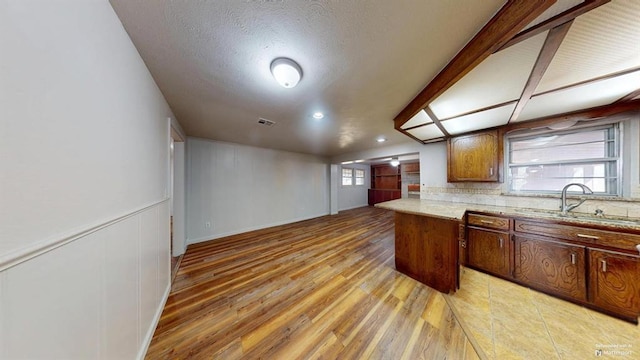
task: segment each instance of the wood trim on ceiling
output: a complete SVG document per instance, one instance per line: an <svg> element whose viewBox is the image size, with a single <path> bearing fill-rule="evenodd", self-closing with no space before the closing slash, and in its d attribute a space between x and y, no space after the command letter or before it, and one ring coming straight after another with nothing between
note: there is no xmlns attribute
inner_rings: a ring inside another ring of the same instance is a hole
<svg viewBox="0 0 640 360"><path fill-rule="evenodd" d="M611 1L609 0L587 0L582 3L575 6L553 17L518 34L497 50L496 52L501 51L507 48L537 35L545 31L563 24L574 19L579 16Z"/></svg>
<svg viewBox="0 0 640 360"><path fill-rule="evenodd" d="M563 121L592 119L605 117L629 111L640 110L640 99L624 102L616 102L611 104L572 112L554 115L546 117L505 125L505 132L509 132L521 129L530 129L549 126L549 125Z"/></svg>
<svg viewBox="0 0 640 360"><path fill-rule="evenodd" d="M509 120L507 123L516 120L530 99L545 73L571 26L574 20L571 20L551 29L548 34L542 47L518 102L515 107Z"/></svg>
<svg viewBox="0 0 640 360"><path fill-rule="evenodd" d="M405 135L421 143L424 141L411 134L406 130L404 129L396 129ZM412 127L411 129L422 126L425 126L423 125L419 125L421 126Z"/></svg>
<svg viewBox="0 0 640 360"><path fill-rule="evenodd" d="M626 75L638 71L640 71L640 67L635 67L637 68L633 68L617 72L589 79L575 83L567 85L557 88L538 93L531 97L535 97L555 92L572 88L604 80L606 80L620 76Z"/></svg>
<svg viewBox="0 0 640 360"><path fill-rule="evenodd" d="M428 105L424 110L434 123L446 137L450 137L450 135L446 129L443 126L438 118L433 112Z"/></svg>
<svg viewBox="0 0 640 360"><path fill-rule="evenodd" d="M621 98L616 101L615 103L618 103L630 101L639 96L640 96L640 89L636 89L638 90L633 91Z"/></svg>
<svg viewBox="0 0 640 360"><path fill-rule="evenodd" d="M497 104L474 110L473 110L463 113L450 117L442 119L440 119L440 123L446 121L473 114L498 108L509 105L518 101L519 100L511 100L501 103Z"/></svg>
<svg viewBox="0 0 640 360"><path fill-rule="evenodd" d="M418 112L424 108L434 99L445 91L485 59L511 39L527 25L554 4L557 0L529 0L525 1L509 0L498 12L445 67L394 119L394 127L398 129Z"/></svg>

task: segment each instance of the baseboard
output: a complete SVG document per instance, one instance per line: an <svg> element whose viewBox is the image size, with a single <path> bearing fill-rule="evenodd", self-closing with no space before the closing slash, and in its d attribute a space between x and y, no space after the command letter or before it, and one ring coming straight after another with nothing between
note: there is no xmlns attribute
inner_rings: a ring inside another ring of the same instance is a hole
<svg viewBox="0 0 640 360"><path fill-rule="evenodd" d="M361 204L345 208L342 208L338 209L338 212L343 211L345 211L354 209L363 207L367 207L368 205L366 202L365 204Z"/></svg>
<svg viewBox="0 0 640 360"><path fill-rule="evenodd" d="M156 329L164 309L167 300L171 290L171 283L169 283L166 289L162 299L158 308L155 315L151 325L146 334L143 340L142 345L137 357L138 360L143 360L145 357Z"/></svg>
<svg viewBox="0 0 640 360"><path fill-rule="evenodd" d="M329 212L325 212L325 213L304 217L278 222L251 227L244 228L237 230L227 232L213 235L209 236L192 239L187 238L187 245L196 244L196 243L208 241L239 234L252 231L265 229L267 228L294 223L296 222L308 220L324 216L330 215Z"/></svg>

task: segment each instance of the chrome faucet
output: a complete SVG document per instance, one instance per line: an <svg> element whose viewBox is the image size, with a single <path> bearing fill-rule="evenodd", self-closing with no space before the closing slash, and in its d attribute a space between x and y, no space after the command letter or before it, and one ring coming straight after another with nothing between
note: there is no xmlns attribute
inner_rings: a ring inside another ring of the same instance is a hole
<svg viewBox="0 0 640 360"><path fill-rule="evenodd" d="M563 188L562 191L561 201L562 201L560 208L561 210L561 215L567 215L568 212L577 207L581 205L586 199L582 198L578 203L572 204L567 204L567 189L572 186L578 186L582 188L583 194L593 194L593 192L590 188L583 184L577 183L570 183Z"/></svg>

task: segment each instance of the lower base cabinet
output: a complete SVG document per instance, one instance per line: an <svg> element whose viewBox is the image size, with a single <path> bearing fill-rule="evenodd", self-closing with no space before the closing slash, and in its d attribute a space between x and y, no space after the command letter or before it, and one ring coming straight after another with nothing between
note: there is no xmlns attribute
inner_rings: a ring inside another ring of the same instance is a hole
<svg viewBox="0 0 640 360"><path fill-rule="evenodd" d="M640 256L635 256L617 252L594 249L588 249L590 264L590 296L592 303L606 310L632 317L636 317L640 312Z"/></svg>
<svg viewBox="0 0 640 360"><path fill-rule="evenodd" d="M419 215L408 214L396 212L395 217L395 264L398 271L411 277L443 293L455 292L458 285L458 234L459 228L458 221Z"/></svg>
<svg viewBox="0 0 640 360"><path fill-rule="evenodd" d="M468 231L467 254L467 264L472 267L503 277L510 277L509 248L509 234L507 233L469 228Z"/></svg>
<svg viewBox="0 0 640 360"><path fill-rule="evenodd" d="M585 256L585 247L564 243L519 236L514 236L515 254L515 279L534 288L585 302L587 298L585 278L586 273Z"/></svg>
<svg viewBox="0 0 640 360"><path fill-rule="evenodd" d="M579 304L637 324L640 313L640 256L635 252L640 242L640 232L612 227L575 225L546 219L512 218L501 215L467 212L466 259L468 266Z"/></svg>

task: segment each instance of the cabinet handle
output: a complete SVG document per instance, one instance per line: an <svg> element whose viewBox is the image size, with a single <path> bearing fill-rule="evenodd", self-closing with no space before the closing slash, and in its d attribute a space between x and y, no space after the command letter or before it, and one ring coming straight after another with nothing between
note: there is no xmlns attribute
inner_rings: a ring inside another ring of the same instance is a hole
<svg viewBox="0 0 640 360"><path fill-rule="evenodd" d="M571 253L570 258L571 256L571 264L575 265L576 263L576 255L575 253Z"/></svg>
<svg viewBox="0 0 640 360"><path fill-rule="evenodd" d="M480 223L493 224L493 221L485 220L479 220L482 222Z"/></svg>
<svg viewBox="0 0 640 360"><path fill-rule="evenodd" d="M490 167L490 176L493 176L494 174L494 168L492 167Z"/></svg>
<svg viewBox="0 0 640 360"><path fill-rule="evenodd" d="M499 244L500 248L503 248L504 244L504 240L501 236L499 239Z"/></svg>
<svg viewBox="0 0 640 360"><path fill-rule="evenodd" d="M579 234L576 234L577 237L591 239L598 240L599 238L598 236L588 235L577 233Z"/></svg>
<svg viewBox="0 0 640 360"><path fill-rule="evenodd" d="M607 272L607 264L606 260L601 260L602 268L602 272Z"/></svg>
<svg viewBox="0 0 640 360"><path fill-rule="evenodd" d="M637 243L636 248L640 255L640 244L638 244Z"/></svg>

